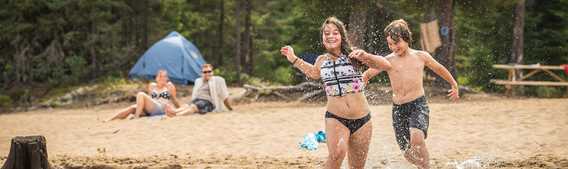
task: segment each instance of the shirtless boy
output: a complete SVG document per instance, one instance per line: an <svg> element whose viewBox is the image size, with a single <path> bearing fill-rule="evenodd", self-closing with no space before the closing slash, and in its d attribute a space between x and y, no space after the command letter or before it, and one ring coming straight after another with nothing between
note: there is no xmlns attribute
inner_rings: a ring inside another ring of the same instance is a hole
<svg viewBox="0 0 568 169"><path fill-rule="evenodd" d="M427 67L451 84L451 89L448 95L450 99L455 100L459 98L458 87L457 83L447 69L436 61L429 53L422 51L409 48L409 43L412 42L410 29L405 21L401 19L390 23L384 30L389 48L393 52L385 58L391 63L392 68L387 70L371 69L365 71L363 80L366 82L381 71L387 71L393 91L393 107L392 112L393 124L396 140L407 161L421 169L429 169L429 156L425 141L429 124L429 111L423 87L423 78L424 67Z"/></svg>

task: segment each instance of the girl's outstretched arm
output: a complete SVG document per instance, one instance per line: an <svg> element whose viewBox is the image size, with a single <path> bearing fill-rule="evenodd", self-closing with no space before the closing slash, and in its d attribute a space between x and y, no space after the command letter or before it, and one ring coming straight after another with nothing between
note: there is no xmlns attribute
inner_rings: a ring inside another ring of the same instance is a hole
<svg viewBox="0 0 568 169"><path fill-rule="evenodd" d="M315 63L315 65L309 64L311 63L306 62L302 59L298 58L294 53L293 47L289 46L283 46L280 51L282 55L286 57L288 61L292 63L294 67L298 68L299 69L308 77L312 79L316 80L320 78L320 70L319 66L321 62L321 56L318 57Z"/></svg>
<svg viewBox="0 0 568 169"><path fill-rule="evenodd" d="M173 105L174 103L175 108L180 108L181 106L180 102L177 97L177 90L174 84L173 86L173 83L169 82L168 82L167 87L169 91L171 93L172 101Z"/></svg>

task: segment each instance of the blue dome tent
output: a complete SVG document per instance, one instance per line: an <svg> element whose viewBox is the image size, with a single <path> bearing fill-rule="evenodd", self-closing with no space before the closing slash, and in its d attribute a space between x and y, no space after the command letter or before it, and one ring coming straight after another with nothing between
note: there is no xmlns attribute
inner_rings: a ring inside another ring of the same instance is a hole
<svg viewBox="0 0 568 169"><path fill-rule="evenodd" d="M164 38L152 45L152 47L145 52L130 71L128 77L131 79L141 78L142 79L153 80L158 70L163 69L167 70L170 81L177 84L189 84L194 82L201 74L201 65L206 63L196 46L186 39L180 34L174 31Z"/></svg>

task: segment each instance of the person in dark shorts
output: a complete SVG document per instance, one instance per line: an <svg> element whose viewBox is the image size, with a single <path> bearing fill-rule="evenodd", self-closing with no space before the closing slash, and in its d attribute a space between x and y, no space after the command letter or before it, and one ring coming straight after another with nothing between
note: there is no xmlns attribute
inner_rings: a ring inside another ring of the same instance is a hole
<svg viewBox="0 0 568 169"><path fill-rule="evenodd" d="M412 34L405 20L399 19L390 23L384 30L388 46L392 53L385 57L392 64L392 68L384 71L387 72L392 89L393 109L393 126L397 140L396 140L406 159L408 161L420 169L428 169L430 168L428 151L426 141L429 119L429 112L424 92L423 83L424 68L428 68L438 75L450 84L451 88L448 92L448 96L453 100L459 99L459 92L458 84L448 70L438 62L427 52L410 48L408 44L412 44ZM371 68L363 73L363 80L367 83L369 79L381 72L381 70Z"/></svg>
<svg viewBox="0 0 568 169"><path fill-rule="evenodd" d="M227 87L225 81L222 77L217 76L213 76L213 66L210 64L204 64L202 67L202 77L195 80L194 86L192 92L192 101L188 104L184 104L180 109L174 110L176 113L176 115L187 115L197 113L201 114L205 114L211 112L220 112L228 110L233 110L229 101L229 95Z"/></svg>
<svg viewBox="0 0 568 169"><path fill-rule="evenodd" d="M393 125L395 132L396 140L399 146L400 150L405 151L410 148L410 128L415 128L421 130L425 135L424 139L428 138L427 137L427 133L429 124L429 110L425 96L422 96L410 102L399 105L397 104L393 104L392 113Z"/></svg>
<svg viewBox="0 0 568 169"><path fill-rule="evenodd" d="M212 112L215 108L215 106L208 100L198 98L191 101L197 108L197 113L202 114L207 114L205 113Z"/></svg>

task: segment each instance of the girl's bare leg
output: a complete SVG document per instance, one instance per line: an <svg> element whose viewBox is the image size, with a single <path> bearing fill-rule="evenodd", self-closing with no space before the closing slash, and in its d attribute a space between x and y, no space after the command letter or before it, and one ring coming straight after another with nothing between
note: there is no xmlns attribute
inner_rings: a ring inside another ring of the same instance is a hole
<svg viewBox="0 0 568 169"><path fill-rule="evenodd" d="M152 100L150 96L143 92L139 92L137 95L136 100L136 109L134 115L135 118L138 118L142 116L145 110L147 112L155 110L156 108L154 101Z"/></svg>
<svg viewBox="0 0 568 169"><path fill-rule="evenodd" d="M350 138L349 130L341 123L335 119L331 118L326 118L326 132L327 136L328 156L325 166L326 169L339 169L342 163L349 148Z"/></svg>
<svg viewBox="0 0 568 169"><path fill-rule="evenodd" d="M351 136L349 147L348 156L350 169L364 169L367 158L369 147L370 142L372 137L372 123L373 122L369 121L365 124L354 133Z"/></svg>
<svg viewBox="0 0 568 169"><path fill-rule="evenodd" d="M112 117L104 121L106 122L118 119L123 119L127 118L130 114L134 114L134 113L136 109L136 105L132 105L125 108L123 109L116 114Z"/></svg>
<svg viewBox="0 0 568 169"><path fill-rule="evenodd" d="M177 108L176 110L173 106L168 104L167 106L166 104L165 113L166 117L172 117L176 116L176 112ZM179 108L181 108L184 106L182 105L183 106Z"/></svg>

